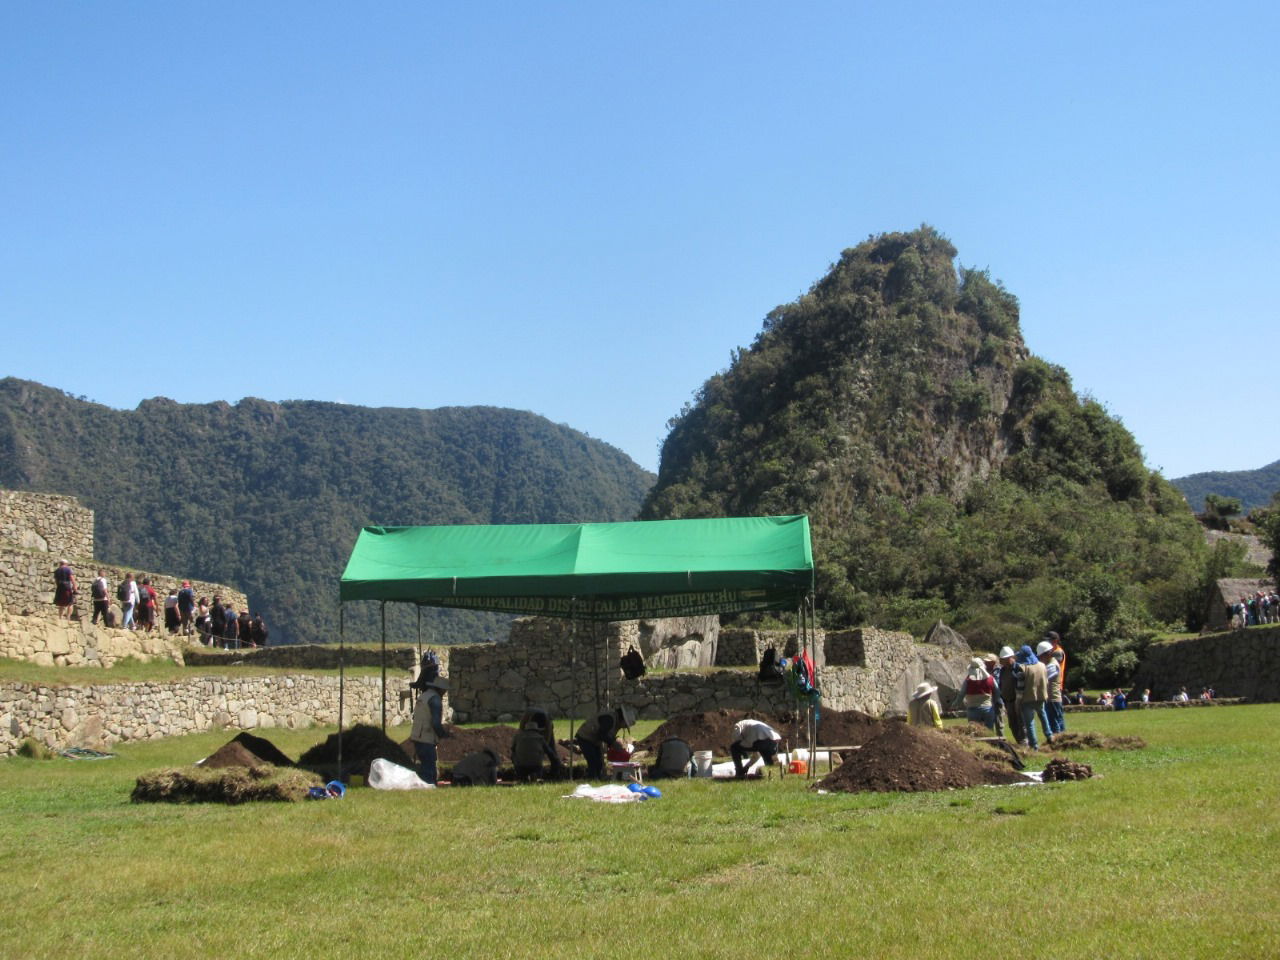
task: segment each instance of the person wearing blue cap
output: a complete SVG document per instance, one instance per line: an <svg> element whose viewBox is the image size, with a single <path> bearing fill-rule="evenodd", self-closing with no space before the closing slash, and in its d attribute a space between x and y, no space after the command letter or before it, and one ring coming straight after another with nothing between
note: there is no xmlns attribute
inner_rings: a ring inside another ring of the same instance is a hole
<svg viewBox="0 0 1280 960"><path fill-rule="evenodd" d="M437 781L437 746L440 740L448 736L442 721L442 693L448 690L447 678L435 677L425 680L420 677L415 683L421 692L414 710L410 739L413 743L418 763L418 775L424 782L434 785Z"/></svg>
<svg viewBox="0 0 1280 960"><path fill-rule="evenodd" d="M1047 742L1052 743L1046 708L1048 696L1048 682L1045 668L1029 645L1023 645L1018 651L1014 668L1018 707L1023 723L1026 739L1023 743L1033 749L1039 749L1034 724L1038 717Z"/></svg>

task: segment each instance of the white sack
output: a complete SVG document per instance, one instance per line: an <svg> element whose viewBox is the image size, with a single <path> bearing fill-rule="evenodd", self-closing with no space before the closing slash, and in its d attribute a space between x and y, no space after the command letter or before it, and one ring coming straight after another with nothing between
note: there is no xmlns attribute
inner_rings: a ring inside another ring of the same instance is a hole
<svg viewBox="0 0 1280 960"><path fill-rule="evenodd" d="M404 790L435 789L435 786L420 779L414 771L385 759L379 758L372 762L367 780L369 787L384 790Z"/></svg>

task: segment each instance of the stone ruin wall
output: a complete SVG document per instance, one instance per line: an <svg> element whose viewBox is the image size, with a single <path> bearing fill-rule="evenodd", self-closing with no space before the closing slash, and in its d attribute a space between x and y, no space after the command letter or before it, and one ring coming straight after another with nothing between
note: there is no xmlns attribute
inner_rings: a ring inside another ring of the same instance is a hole
<svg viewBox="0 0 1280 960"><path fill-rule="evenodd" d="M510 642L453 649L451 701L457 722L488 723L514 721L528 707L539 706L558 716L584 717L594 710L597 689L603 702L630 704L645 719L724 709L777 712L793 705L782 686L759 683L755 667L767 646L793 656L798 644L795 633L718 629L716 617L649 621L632 621L596 626L594 662L588 641L592 627L579 628L575 638L569 621L527 617L513 622ZM858 710L875 715L904 713L912 689L925 677L953 690L966 664L967 654L915 643L909 634L862 628L828 634L818 633L814 656L823 702L828 709ZM651 672L636 680L626 680L618 668L618 660L631 644L643 653ZM675 672L655 668L655 664L679 663ZM569 670L575 640L577 671Z"/></svg>
<svg viewBox="0 0 1280 960"><path fill-rule="evenodd" d="M491 722L515 720L529 706L540 706L557 716L582 716L594 709L597 688L603 700L613 702L622 677L617 663L631 645L644 654L647 663L671 663L683 668L709 667L714 661L719 629L717 616L644 621L626 621L592 625L551 618L520 618L513 621L508 642L451 648L451 702L457 722Z"/></svg>
<svg viewBox="0 0 1280 960"><path fill-rule="evenodd" d="M138 632L99 629L89 624L92 614L91 584L99 568L104 570L109 581L109 598L118 624L123 618L114 591L128 572L150 580L161 597L190 577L174 576L101 563L93 559L94 515L71 497L0 489L0 657L31 660L46 665L73 666L109 666L116 660L130 655L144 660L165 655L182 662L168 652L170 646ZM54 588L53 571L60 559L68 559L76 573L78 590L75 607L79 620L71 625L58 622L53 604ZM222 584L191 580L197 596L221 596L239 610L249 607L245 593Z"/></svg>
<svg viewBox="0 0 1280 960"><path fill-rule="evenodd" d="M0 543L49 556L49 572L62 558L74 563L85 561L93 556L94 527L93 513L72 497L0 489Z"/></svg>
<svg viewBox="0 0 1280 960"><path fill-rule="evenodd" d="M1280 701L1280 627L1261 626L1173 641L1149 644L1131 683L1134 689L1150 689L1154 700L1169 700L1184 686L1194 699L1204 687L1212 687L1219 698L1246 698L1251 701Z"/></svg>
<svg viewBox="0 0 1280 960"><path fill-rule="evenodd" d="M339 678L332 676L287 675L281 676L233 678L201 676L175 682L109 683L70 686L12 683L0 685L0 757L14 754L27 737L53 750L76 746L103 749L122 741L149 740L219 729L265 731L274 728L301 728L338 722ZM347 677L344 696L344 724L381 724L381 683L378 677ZM387 681L387 723L408 724L412 715L401 692L408 690L408 677L403 675Z"/></svg>
<svg viewBox="0 0 1280 960"><path fill-rule="evenodd" d="M110 668L123 659L130 658L141 661L165 660L183 664L186 645L181 638L171 637L162 629L147 633L104 628L92 625L87 618L69 621L43 616L25 616L9 614L0 604L0 657L31 662L41 666Z"/></svg>

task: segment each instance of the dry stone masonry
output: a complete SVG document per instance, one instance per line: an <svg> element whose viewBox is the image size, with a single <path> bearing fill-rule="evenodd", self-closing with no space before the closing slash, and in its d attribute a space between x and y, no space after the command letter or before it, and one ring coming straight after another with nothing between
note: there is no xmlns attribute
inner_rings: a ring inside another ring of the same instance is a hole
<svg viewBox="0 0 1280 960"><path fill-rule="evenodd" d="M1185 687L1194 699L1204 687L1213 687L1216 696L1223 698L1246 698L1251 701L1280 701L1280 627L1261 626L1148 645L1133 681L1133 689L1150 689L1154 700L1169 700Z"/></svg>
<svg viewBox="0 0 1280 960"><path fill-rule="evenodd" d="M0 657L31 660L46 665L73 666L109 666L117 659L130 656L144 660L164 655L181 663L180 646L157 636L121 630L107 630L91 626L92 610L91 584L100 568L109 579L111 606L118 624L123 620L114 590L129 572L149 580L162 598L188 578L105 564L93 560L94 516L74 498L47 494L0 490ZM63 558L72 564L79 586L75 608L79 622L46 624L55 617L53 570ZM222 584L191 580L197 596L220 596L240 611L248 607L247 597L240 591Z"/></svg>
<svg viewBox="0 0 1280 960"><path fill-rule="evenodd" d="M76 746L103 748L124 741L148 740L218 729L243 730L308 727L314 724L335 724L338 719L338 678L331 676L285 675L281 676L232 678L201 676L175 682L105 683L70 686L50 686L13 683L0 685L0 756L12 755L28 737L53 750ZM381 682L378 677L358 676L345 679L344 725L382 722ZM412 717L401 693L409 688L407 675L387 680L387 723L406 724Z"/></svg>
<svg viewBox="0 0 1280 960"><path fill-rule="evenodd" d="M597 705L622 703L635 707L642 717L653 718L725 708L774 712L792 705L784 687L759 683L756 670L762 652L771 646L784 655L793 655L798 647L795 633L742 630L719 631L714 617L659 621L635 621L573 627L568 621L526 617L513 622L508 643L452 648L451 701L457 722L509 722L534 705L561 716L586 716ZM943 695L954 694L967 664L968 650L915 643L909 634L863 628L825 635L819 630L814 656L824 705L830 709L855 709L875 715L904 713L912 689L925 677L940 685ZM641 651L651 672L636 680L622 678L617 662L631 645ZM669 673L662 664L679 663L680 670Z"/></svg>

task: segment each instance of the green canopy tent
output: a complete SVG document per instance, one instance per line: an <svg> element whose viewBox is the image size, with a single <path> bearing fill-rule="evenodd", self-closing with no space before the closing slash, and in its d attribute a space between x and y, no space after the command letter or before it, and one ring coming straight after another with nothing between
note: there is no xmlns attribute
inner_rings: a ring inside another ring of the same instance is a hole
<svg viewBox="0 0 1280 960"><path fill-rule="evenodd" d="M380 601L383 605L383 646L385 654L385 604L389 602L599 622L795 608L812 623L813 562L808 516L797 516L564 524L365 527L358 536L340 582L340 607L350 601ZM386 724L385 655L383 659L383 728ZM339 734L342 728L343 696L340 682Z"/></svg>

